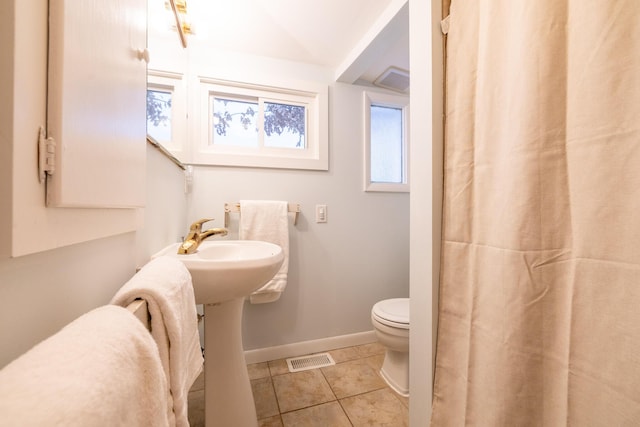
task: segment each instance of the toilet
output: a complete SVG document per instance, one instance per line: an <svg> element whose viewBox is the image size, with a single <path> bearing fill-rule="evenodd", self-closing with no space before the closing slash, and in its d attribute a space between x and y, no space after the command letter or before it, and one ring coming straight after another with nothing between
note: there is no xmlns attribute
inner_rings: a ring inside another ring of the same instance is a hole
<svg viewBox="0 0 640 427"><path fill-rule="evenodd" d="M380 301L375 304L371 311L371 319L377 339L386 349L383 365L379 372L388 385L399 394L403 396L409 396L409 298L395 298Z"/></svg>

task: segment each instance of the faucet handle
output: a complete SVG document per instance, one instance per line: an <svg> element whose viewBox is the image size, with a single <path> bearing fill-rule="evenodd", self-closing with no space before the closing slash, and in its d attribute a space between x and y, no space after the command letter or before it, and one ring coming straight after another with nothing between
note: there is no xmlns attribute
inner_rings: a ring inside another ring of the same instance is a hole
<svg viewBox="0 0 640 427"><path fill-rule="evenodd" d="M213 218L203 218L191 224L190 229L190 231L193 231L200 232L202 228L202 225L207 222L213 220Z"/></svg>

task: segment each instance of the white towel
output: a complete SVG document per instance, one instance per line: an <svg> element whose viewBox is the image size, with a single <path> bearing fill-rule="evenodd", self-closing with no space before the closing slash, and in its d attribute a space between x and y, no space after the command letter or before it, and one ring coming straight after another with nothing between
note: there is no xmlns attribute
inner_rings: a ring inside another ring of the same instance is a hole
<svg viewBox="0 0 640 427"><path fill-rule="evenodd" d="M260 240L276 244L282 247L284 259L280 269L276 274L273 279L250 295L250 302L256 304L277 301L287 284L289 256L288 202L284 201L260 201L240 200L240 208L239 239L244 240Z"/></svg>
<svg viewBox="0 0 640 427"><path fill-rule="evenodd" d="M183 263L172 257L162 256L149 262L120 289L112 299L111 304L126 306L138 297L147 301L151 320L151 333L157 344L160 354L160 358L168 381L170 394L168 398L172 401L176 427L188 426L188 392L202 369L203 362L197 326L197 313L191 277Z"/></svg>
<svg viewBox="0 0 640 427"><path fill-rule="evenodd" d="M103 306L81 316L16 359L0 371L0 426L168 426L166 393L167 385L155 342L147 330L135 316L123 307Z"/></svg>

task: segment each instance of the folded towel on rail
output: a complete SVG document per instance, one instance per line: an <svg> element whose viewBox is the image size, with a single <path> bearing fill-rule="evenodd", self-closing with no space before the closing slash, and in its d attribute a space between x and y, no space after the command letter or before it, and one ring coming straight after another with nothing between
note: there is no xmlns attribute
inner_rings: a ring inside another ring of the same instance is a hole
<svg viewBox="0 0 640 427"><path fill-rule="evenodd" d="M111 304L126 306L137 298L146 299L151 319L151 333L158 346L160 356L169 386L170 395L168 399L172 402L176 426L188 426L188 391L203 368L203 360L197 326L197 314L194 293L190 274L182 262L167 256L154 259L148 263L121 288L112 299Z"/></svg>
<svg viewBox="0 0 640 427"><path fill-rule="evenodd" d="M250 295L250 302L256 304L277 301L287 285L289 257L288 203L284 201L266 201L240 200L239 238L243 240L259 240L277 244L283 248L284 260L279 270L273 279Z"/></svg>
<svg viewBox="0 0 640 427"><path fill-rule="evenodd" d="M155 342L148 331L136 317L124 308L112 306L103 306L81 316L16 359L0 371L0 425L15 426L169 426L166 396L168 387Z"/></svg>

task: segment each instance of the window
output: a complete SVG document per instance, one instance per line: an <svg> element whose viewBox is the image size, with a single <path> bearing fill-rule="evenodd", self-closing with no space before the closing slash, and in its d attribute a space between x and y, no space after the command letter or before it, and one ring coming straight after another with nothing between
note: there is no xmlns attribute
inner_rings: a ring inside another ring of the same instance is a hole
<svg viewBox="0 0 640 427"><path fill-rule="evenodd" d="M210 111L213 116L213 120L209 122L213 129L209 143L221 146L242 147L259 147L259 129L257 119L259 104L252 100L231 99L231 97L218 97L212 96L210 99L212 103Z"/></svg>
<svg viewBox="0 0 640 427"><path fill-rule="evenodd" d="M147 134L152 137L157 141L163 144L170 144L172 140L172 130L171 132L172 116L172 91L160 88L147 88Z"/></svg>
<svg viewBox="0 0 640 427"><path fill-rule="evenodd" d="M365 191L409 192L408 176L408 97L369 92L365 92L364 96L365 118Z"/></svg>
<svg viewBox="0 0 640 427"><path fill-rule="evenodd" d="M200 141L195 156L196 163L202 164L328 170L328 125L327 88L313 85L292 89L279 88L208 79L201 79Z"/></svg>
<svg viewBox="0 0 640 427"><path fill-rule="evenodd" d="M213 134L210 143L229 146L260 147L277 147L303 150L306 148L305 141L305 135L307 128L306 107L302 105L295 105L272 102L259 102L252 100L230 99L230 97L222 97L212 96ZM261 127L258 123L258 117L262 117Z"/></svg>
<svg viewBox="0 0 640 427"><path fill-rule="evenodd" d="M181 74L149 70L147 84L147 134L160 143L174 155L178 155L185 151L184 146L186 138L186 99L183 79Z"/></svg>

